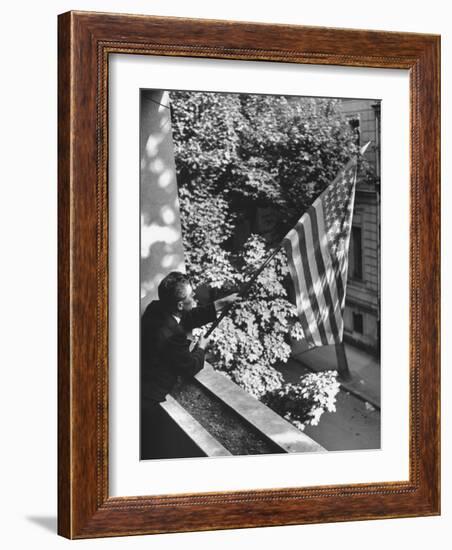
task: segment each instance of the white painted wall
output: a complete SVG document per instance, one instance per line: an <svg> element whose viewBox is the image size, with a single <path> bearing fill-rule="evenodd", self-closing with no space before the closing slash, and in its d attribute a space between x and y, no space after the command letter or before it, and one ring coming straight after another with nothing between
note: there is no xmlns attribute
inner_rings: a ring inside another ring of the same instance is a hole
<svg viewBox="0 0 452 550"><path fill-rule="evenodd" d="M78 9L316 25L401 31L442 33L443 131L443 182L452 182L451 131L452 24L447 2L441 0L402 2L383 0L379 2L320 0L316 2L245 2L238 0L219 2L168 0L53 0L37 3L18 0L2 5L2 65L0 150L2 154L1 164L0 236L2 268L0 272L0 324L2 380L0 387L1 449L0 485L1 489L2 547L9 549L30 548L80 548L87 549L138 548L169 549L178 546L188 549L273 548L375 549L404 547L417 550L449 548L452 535L452 458L451 429L452 356L451 286L448 282L451 276L452 187L443 185L444 224L443 229L443 363L443 516L439 517L332 524L94 540L79 542L66 541L55 534L56 514L56 242L57 235L56 190L56 67L56 14L71 9Z"/></svg>
<svg viewBox="0 0 452 550"><path fill-rule="evenodd" d="M141 310L143 311L150 301L157 298L158 285L164 276L174 270L185 271L178 198L168 93L163 91L151 90L141 90L140 131L140 191L141 213Z"/></svg>

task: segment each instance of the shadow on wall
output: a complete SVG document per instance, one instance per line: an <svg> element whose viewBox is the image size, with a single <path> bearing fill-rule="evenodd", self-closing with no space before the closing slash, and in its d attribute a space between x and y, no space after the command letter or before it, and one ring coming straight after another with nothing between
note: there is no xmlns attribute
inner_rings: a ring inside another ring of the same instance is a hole
<svg viewBox="0 0 452 550"><path fill-rule="evenodd" d="M185 271L178 198L168 92L159 90L141 90L140 129L140 188L141 210L141 260L140 264L141 310L143 312L148 303L157 298L157 287L163 277L172 270Z"/></svg>

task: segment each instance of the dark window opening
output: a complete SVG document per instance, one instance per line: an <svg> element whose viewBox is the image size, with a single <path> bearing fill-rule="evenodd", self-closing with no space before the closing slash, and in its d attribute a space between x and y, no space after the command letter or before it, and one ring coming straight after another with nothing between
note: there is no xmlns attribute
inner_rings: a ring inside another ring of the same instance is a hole
<svg viewBox="0 0 452 550"><path fill-rule="evenodd" d="M355 142L357 146L360 146L361 141L360 120L359 116L355 116L357 117L352 117L348 119L349 124L355 136Z"/></svg>
<svg viewBox="0 0 452 550"><path fill-rule="evenodd" d="M353 331L358 333L363 334L363 318L362 314L358 313L353 313Z"/></svg>
<svg viewBox="0 0 452 550"><path fill-rule="evenodd" d="M351 245L350 256L351 272L352 278L362 280L363 278L362 246L362 232L361 227L356 226L352 226L352 232Z"/></svg>

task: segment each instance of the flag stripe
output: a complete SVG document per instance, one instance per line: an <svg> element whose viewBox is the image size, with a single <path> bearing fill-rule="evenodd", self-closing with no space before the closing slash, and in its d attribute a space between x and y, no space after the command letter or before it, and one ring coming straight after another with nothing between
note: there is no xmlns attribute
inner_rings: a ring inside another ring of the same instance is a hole
<svg viewBox="0 0 452 550"><path fill-rule="evenodd" d="M328 289L328 285L326 281L326 276L321 255L321 253L319 258L319 239L314 237L314 233L318 227L313 223L312 212L313 208L309 208L306 216L303 217L302 223L305 231L306 243L307 259L312 277L313 281L315 281L313 290L318 302L320 310L320 319L324 326L328 344L335 344L333 330L338 328L330 323L330 303L329 305L326 292ZM331 320L335 323L334 316Z"/></svg>
<svg viewBox="0 0 452 550"><path fill-rule="evenodd" d="M313 312L315 316L319 333L322 341L322 345L328 345L328 341L323 323L321 317L321 312L316 295L313 289L313 283L311 274L308 263L307 261L302 261L302 267L306 283L308 294ZM296 227L296 230L299 236L300 250L301 256L303 260L307 260L307 252L305 231L303 224L298 223Z"/></svg>
<svg viewBox="0 0 452 550"><path fill-rule="evenodd" d="M311 336L314 345L322 346L322 343L318 329L314 313L312 309L307 286L302 265L302 258L300 252L300 245L298 232L294 229L288 234L292 247L291 249L292 253L293 265L298 277L300 292L300 306L299 312L305 312L308 328L307 326L308 331Z"/></svg>
<svg viewBox="0 0 452 550"><path fill-rule="evenodd" d="M309 330L305 312L304 311L301 304L301 291L297 273L294 264L292 250L292 244L290 240L284 238L284 243L286 250L288 258L288 263L291 274L295 292L297 304L297 308L299 313L299 318L303 329L304 337L307 341L309 345L316 345Z"/></svg>
<svg viewBox="0 0 452 550"><path fill-rule="evenodd" d="M341 308L341 312L343 313L345 306L345 286L347 281L348 261L343 257L340 262L336 255L330 254L333 266L336 276L336 282L338 290L338 297ZM352 196L349 200L353 198L354 194L354 185L352 187ZM356 183L356 171L353 180L354 184ZM348 248L348 239L347 241L347 250ZM349 240L349 232L347 236ZM350 216L350 223L351 221L351 214ZM343 223L346 220L342 220Z"/></svg>
<svg viewBox="0 0 452 550"><path fill-rule="evenodd" d="M311 208L307 211L309 216L313 233L312 238L314 251L319 272L319 275L323 282L322 287L323 285L325 299L327 306L329 315L328 317L331 328L332 340L330 343L337 343L337 338L339 335L338 325L336 321L334 303L331 293L328 272L324 262L321 250L322 249L320 237L318 228L319 224L317 212L316 208ZM322 238L326 239L326 235L322 235Z"/></svg>
<svg viewBox="0 0 452 550"><path fill-rule="evenodd" d="M339 338L341 338L343 322L343 318L341 310L341 305L339 301L335 275L330 256L328 252L326 231L325 231L323 206L321 200L315 205L316 219L318 223L319 248L322 255L327 276L328 283L331 295L332 302L336 325L338 329L337 334L336 343L340 342Z"/></svg>

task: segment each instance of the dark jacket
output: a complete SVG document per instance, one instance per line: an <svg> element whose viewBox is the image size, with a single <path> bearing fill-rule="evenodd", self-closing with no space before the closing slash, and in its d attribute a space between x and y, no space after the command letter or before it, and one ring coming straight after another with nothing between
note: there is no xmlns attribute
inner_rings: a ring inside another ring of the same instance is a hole
<svg viewBox="0 0 452 550"><path fill-rule="evenodd" d="M184 312L180 323L162 307L160 301L153 301L148 305L141 318L141 393L143 402L160 402L165 400L167 394L170 393L177 380L178 376L193 376L204 367L204 350L198 349L192 352L189 351L190 341L185 334L189 331L213 321L216 317L215 309L213 303L207 306L194 308L189 311Z"/></svg>

